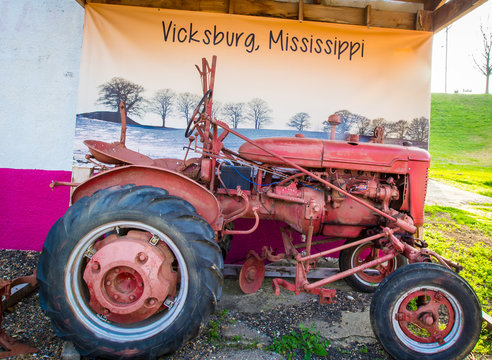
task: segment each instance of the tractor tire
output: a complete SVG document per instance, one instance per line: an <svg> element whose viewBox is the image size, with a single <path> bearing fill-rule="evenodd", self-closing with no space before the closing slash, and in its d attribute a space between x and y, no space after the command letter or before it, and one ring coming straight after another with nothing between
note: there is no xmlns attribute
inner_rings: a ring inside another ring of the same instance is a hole
<svg viewBox="0 0 492 360"><path fill-rule="evenodd" d="M44 244L37 271L41 307L50 316L56 334L63 339L73 342L81 355L93 358L99 357L116 359L137 358L151 359L176 350L205 327L221 296L223 281L223 260L212 229L196 212L192 205L180 198L171 195L165 190L148 186L125 185L107 188L77 201L51 229ZM168 287L163 287L160 276L166 276ZM127 249L148 249L134 254ZM102 279L91 283L85 279ZM149 260L159 259L157 265ZM103 304L110 304L111 308L104 308Z"/></svg>
<svg viewBox="0 0 492 360"><path fill-rule="evenodd" d="M440 360L463 359L472 351L479 337L481 329L481 308L478 298L468 283L456 273L440 265L429 263L415 263L403 267L390 274L380 285L375 292L372 301L370 311L371 323L374 333L388 353L396 359L425 359Z"/></svg>
<svg viewBox="0 0 492 360"><path fill-rule="evenodd" d="M354 274L344 278L347 284L358 291L370 293L374 292L385 276L398 268L408 264L408 260L402 255L397 255L395 258L390 260L385 263L381 264L376 267L367 269L367 271L360 271ZM371 257L372 251L376 251L379 258L380 251L374 247L374 243L370 241L360 245L342 250L339 257L339 265L340 271L346 271L363 264L366 261L374 260ZM346 241L347 244L357 240L357 239Z"/></svg>

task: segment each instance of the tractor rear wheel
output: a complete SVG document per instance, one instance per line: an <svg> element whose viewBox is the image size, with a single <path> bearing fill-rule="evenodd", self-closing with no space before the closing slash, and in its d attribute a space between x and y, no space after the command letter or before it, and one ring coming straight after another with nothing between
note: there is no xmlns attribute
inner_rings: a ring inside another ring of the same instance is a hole
<svg viewBox="0 0 492 360"><path fill-rule="evenodd" d="M165 190L148 186L125 185L102 190L75 203L49 232L39 261L37 275L40 286L40 300L42 307L50 316L57 335L74 343L82 355L92 357L119 358L152 358L174 351L204 328L221 295L223 260L212 229L195 211L192 205L182 199L169 195Z"/></svg>
<svg viewBox="0 0 492 360"><path fill-rule="evenodd" d="M356 290L369 293L374 292L383 279L390 273L398 268L402 267L408 263L407 259L401 255L397 255L395 258L371 268L361 271L344 278L348 285ZM374 242L370 241L359 245L345 249L340 252L339 261L339 266L341 271L346 271L376 259L385 255L380 249L376 248ZM354 239L346 242L348 243L358 240Z"/></svg>
<svg viewBox="0 0 492 360"><path fill-rule="evenodd" d="M477 297L467 282L457 274L443 266L431 263L415 263L403 267L390 274L380 285L375 292L372 301L370 311L371 323L374 333L388 353L398 359L425 359L440 360L463 359L471 352L479 338L481 327L481 308Z"/></svg>

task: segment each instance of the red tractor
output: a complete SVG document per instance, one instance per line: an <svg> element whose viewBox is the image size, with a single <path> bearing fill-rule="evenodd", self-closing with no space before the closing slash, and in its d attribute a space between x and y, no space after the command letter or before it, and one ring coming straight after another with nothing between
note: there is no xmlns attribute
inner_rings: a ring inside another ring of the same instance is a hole
<svg viewBox="0 0 492 360"><path fill-rule="evenodd" d="M316 294L323 303L330 302L336 292L323 286L342 277L360 291L375 291L370 311L372 328L386 350L397 359L461 359L473 349L481 330L481 307L473 290L456 272L460 267L428 249L421 236L430 155L424 150L408 146L384 145L379 130L370 143L361 143L354 136L346 141L334 141L334 130L340 119L335 115L329 118L332 128L331 140L313 139L302 136L250 140L211 115L216 62L215 56L210 65L204 58L199 68L204 94L187 125L185 135L189 142L188 149L200 155L190 158L187 151L184 159L152 159L125 147L124 106L122 110L122 136L120 141L112 144L87 139L91 160L98 164L97 172L82 184L73 184L72 205L67 212L52 228L45 242L37 273L42 307L49 315L58 335L74 343L82 355L115 358L151 358L174 351L202 331L221 296L225 255L231 242L255 231L263 218L285 222L282 235L285 252L277 254L266 243L261 255L251 251L239 275L243 292L252 293L260 287L265 272L264 261L293 260L297 263L295 283L275 278L273 284L277 295L282 287L292 291ZM320 259L341 250L339 274L311 283L306 276ZM230 134L245 140L237 152L226 148L223 141ZM233 221L239 218L255 219L250 230L234 230ZM315 245L345 238L343 246L316 252ZM293 232L302 234L302 242L293 241Z"/></svg>

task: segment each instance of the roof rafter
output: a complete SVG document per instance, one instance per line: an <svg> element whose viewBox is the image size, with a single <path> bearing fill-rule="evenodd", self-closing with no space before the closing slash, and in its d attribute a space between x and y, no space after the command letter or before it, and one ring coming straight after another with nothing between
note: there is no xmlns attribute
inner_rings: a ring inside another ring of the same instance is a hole
<svg viewBox="0 0 492 360"><path fill-rule="evenodd" d="M487 1L488 0L450 0L433 12L433 22L434 24L433 31L437 32L441 30L452 23Z"/></svg>

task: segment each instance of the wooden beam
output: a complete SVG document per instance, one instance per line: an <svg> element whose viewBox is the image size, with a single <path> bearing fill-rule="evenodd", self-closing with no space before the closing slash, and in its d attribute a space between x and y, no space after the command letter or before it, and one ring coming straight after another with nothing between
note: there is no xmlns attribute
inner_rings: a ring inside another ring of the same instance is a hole
<svg viewBox="0 0 492 360"><path fill-rule="evenodd" d="M450 0L433 12L433 29L435 33L441 30L452 23L487 1L488 0Z"/></svg>
<svg viewBox="0 0 492 360"><path fill-rule="evenodd" d="M86 0L87 3L96 3L116 5L139 6L143 7L160 8L174 9L194 11L204 11L228 13L228 4L226 1L218 0L203 0L199 1L191 0Z"/></svg>
<svg viewBox="0 0 492 360"><path fill-rule="evenodd" d="M367 12L366 8L341 7L337 7L318 5L304 4L304 18L307 20L328 22L367 26ZM412 13L389 11L375 10L371 8L370 13L370 22L371 26L389 28L394 28L415 30L415 23L416 15Z"/></svg>
<svg viewBox="0 0 492 360"><path fill-rule="evenodd" d="M265 277L282 277L295 278L296 274L296 266L271 265L265 265ZM322 279L339 273L339 268L329 268L321 267L319 268L311 269L307 275L306 273L308 279ZM242 265L230 264L225 264L224 266L223 275L227 277L238 277L241 271ZM368 273L373 275L374 271L371 272L372 268Z"/></svg>
<svg viewBox="0 0 492 360"><path fill-rule="evenodd" d="M398 2L403 2L418 3L423 3L421 4L425 3L426 0L392 0Z"/></svg>
<svg viewBox="0 0 492 360"><path fill-rule="evenodd" d="M378 27L391 28L402 29L415 30L416 17L415 13L388 11L374 10L374 8L371 12L371 22L372 26Z"/></svg>
<svg viewBox="0 0 492 360"><path fill-rule="evenodd" d="M306 20L327 22L344 24L365 25L365 8L352 8L333 6L316 5L310 4L305 4L304 9L304 17Z"/></svg>
<svg viewBox="0 0 492 360"><path fill-rule="evenodd" d="M429 10L431 11L435 10L441 6L447 1L445 0L425 0L424 5L424 10Z"/></svg>
<svg viewBox="0 0 492 360"><path fill-rule="evenodd" d="M367 26L368 22L368 12L366 8L338 6L329 6L291 2L285 2L270 0L202 0L198 1L190 0L85 0L90 3L115 4L184 10L197 11L204 11L218 13L231 13L241 15L247 15L271 17L287 19L299 19L315 21ZM416 13L376 10L371 8L369 12L369 25L376 27L416 30ZM300 12L301 6L303 11L301 16ZM477 2L486 0L473 0Z"/></svg>
<svg viewBox="0 0 492 360"><path fill-rule="evenodd" d="M292 19L297 19L299 14L299 5L293 2L282 2L270 0L262 0L258 1L252 0L235 0L234 13L236 14L247 15L262 16Z"/></svg>
<svg viewBox="0 0 492 360"><path fill-rule="evenodd" d="M433 31L433 13L432 11L422 10L418 10L416 18L416 30L423 31Z"/></svg>

